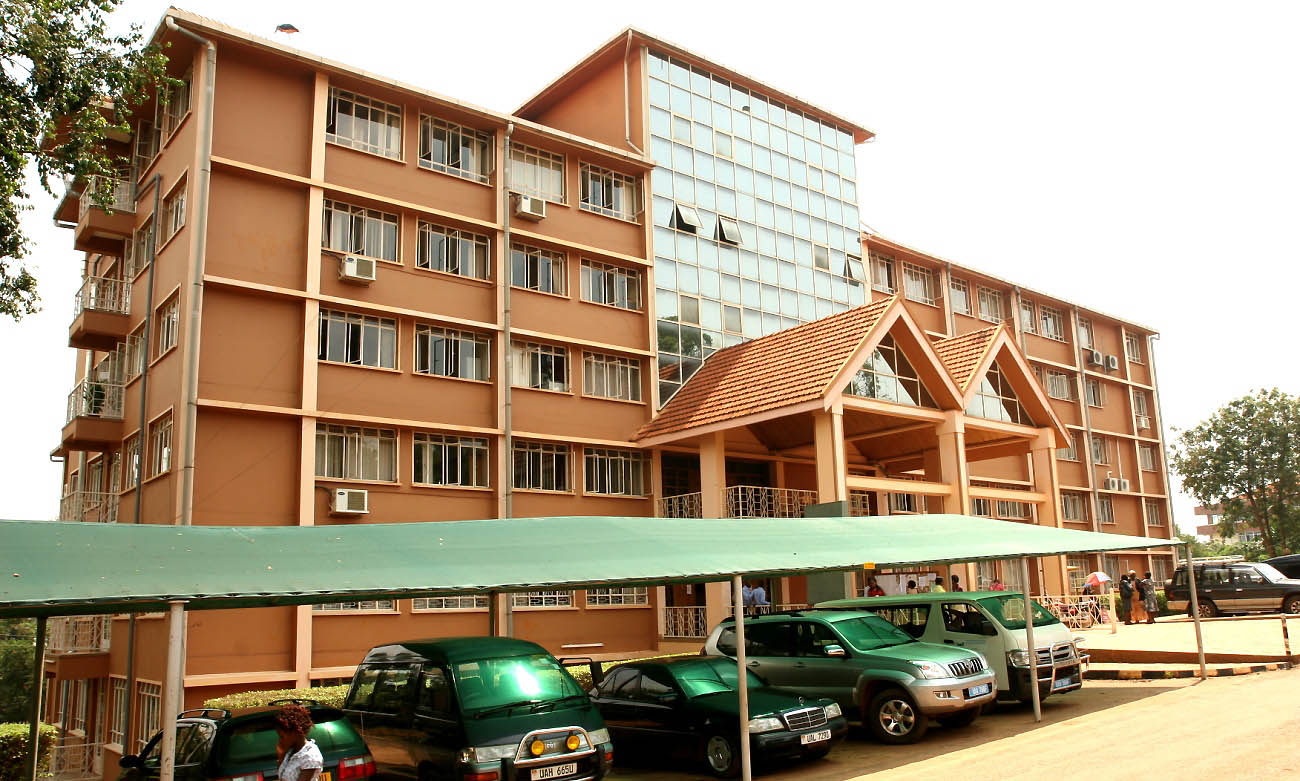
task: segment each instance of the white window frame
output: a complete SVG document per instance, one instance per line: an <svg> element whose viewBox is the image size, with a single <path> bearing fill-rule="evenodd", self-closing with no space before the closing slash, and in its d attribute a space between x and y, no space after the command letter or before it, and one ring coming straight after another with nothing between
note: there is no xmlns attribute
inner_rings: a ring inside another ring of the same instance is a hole
<svg viewBox="0 0 1300 781"><path fill-rule="evenodd" d="M1095 349L1094 335L1091 321L1089 319L1080 317L1078 320L1078 338L1080 347L1084 349Z"/></svg>
<svg viewBox="0 0 1300 781"><path fill-rule="evenodd" d="M485 235L448 227L425 221L420 219L417 223L417 252L415 264L417 268L451 274L472 279L489 280L491 272L491 251L489 238ZM434 243L435 236L441 240L440 246ZM435 245L441 250L434 253Z"/></svg>
<svg viewBox="0 0 1300 781"><path fill-rule="evenodd" d="M141 454L140 449L141 435L139 431L124 439L123 450L124 488L129 489L137 487L140 473L140 464Z"/></svg>
<svg viewBox="0 0 1300 781"><path fill-rule="evenodd" d="M395 430L322 423L316 424L314 477L329 480L396 483L398 472L398 438ZM385 464L385 452L388 457Z"/></svg>
<svg viewBox="0 0 1300 781"><path fill-rule="evenodd" d="M956 313L970 316L972 314L970 290L969 284L966 280L949 277L949 293L952 310ZM958 293L960 297L961 306L958 305Z"/></svg>
<svg viewBox="0 0 1300 781"><path fill-rule="evenodd" d="M381 318L349 312L321 308L318 317L318 361L340 365L359 366L396 370L398 333L396 320L392 318ZM340 345L336 345L333 336L336 325L341 326ZM374 354L370 355L367 348L368 336L373 332ZM358 352L354 354L352 350L354 341ZM354 339L351 334L355 331L360 334ZM335 352L336 346L341 354Z"/></svg>
<svg viewBox="0 0 1300 781"><path fill-rule="evenodd" d="M1088 406L1096 408L1103 408L1105 405L1105 386L1100 380L1092 378L1085 378L1085 395Z"/></svg>
<svg viewBox="0 0 1300 781"><path fill-rule="evenodd" d="M136 726L135 734L136 754L141 753L149 741L161 728L162 688L160 684L141 681L136 681L136 700L137 706L134 710Z"/></svg>
<svg viewBox="0 0 1300 781"><path fill-rule="evenodd" d="M1068 445L1060 447L1056 450L1056 457L1061 460L1071 461L1075 462L1079 461L1077 446L1077 435L1073 432L1067 432L1069 440Z"/></svg>
<svg viewBox="0 0 1300 781"><path fill-rule="evenodd" d="M489 337L476 333L417 323L415 327L415 341L413 369L416 374L485 382L491 380L491 341ZM437 371L438 357L441 357L442 371Z"/></svg>
<svg viewBox="0 0 1300 781"><path fill-rule="evenodd" d="M970 498L970 505L971 515L981 517L993 517L993 507L992 500L985 498Z"/></svg>
<svg viewBox="0 0 1300 781"><path fill-rule="evenodd" d="M743 237L737 220L725 216L719 215L716 239L721 242L739 246L743 244Z"/></svg>
<svg viewBox="0 0 1300 781"><path fill-rule="evenodd" d="M1088 522L1086 498L1084 494L1069 492L1061 492L1062 508L1062 519L1066 521L1079 522Z"/></svg>
<svg viewBox="0 0 1300 781"><path fill-rule="evenodd" d="M598 448L586 447L584 451L584 494L612 496L645 497L649 492L649 461L643 452L608 448Z"/></svg>
<svg viewBox="0 0 1300 781"><path fill-rule="evenodd" d="M933 271L920 265L906 261L902 263L904 294L906 299L929 305L935 305L937 301L935 289L935 276Z"/></svg>
<svg viewBox="0 0 1300 781"><path fill-rule="evenodd" d="M1069 373L1050 370L1046 370L1046 390L1049 397L1054 399L1071 401L1075 400L1076 381Z"/></svg>
<svg viewBox="0 0 1300 781"><path fill-rule="evenodd" d="M511 477L514 489L562 493L573 493L571 448L566 444L547 443L516 440L513 445L511 468Z"/></svg>
<svg viewBox="0 0 1300 781"><path fill-rule="evenodd" d="M365 600L312 604L312 613L397 613L396 599L381 599L379 600Z"/></svg>
<svg viewBox="0 0 1300 781"><path fill-rule="evenodd" d="M996 505L996 517L1000 519L1023 520L1032 518L1032 509L1030 503L1010 500L997 500Z"/></svg>
<svg viewBox="0 0 1300 781"><path fill-rule="evenodd" d="M178 341L179 319L179 302L177 294L161 305L157 317L157 331L158 335L154 347L153 360L158 359L176 346Z"/></svg>
<svg viewBox="0 0 1300 781"><path fill-rule="evenodd" d="M1098 519L1101 524L1116 524L1114 512L1112 497L1106 495L1098 496Z"/></svg>
<svg viewBox="0 0 1300 781"><path fill-rule="evenodd" d="M402 160L403 107L336 87L331 87L327 105L325 138L327 142L396 160ZM339 132L339 116L348 116L348 132ZM350 113L340 113L340 101L347 101L354 107ZM364 119L358 120L356 108L363 106L367 115ZM373 124L379 127L378 137L371 136L370 129ZM375 114L380 117L379 122L369 117Z"/></svg>
<svg viewBox="0 0 1300 781"><path fill-rule="evenodd" d="M416 485L451 487L489 488L492 468L489 444L486 438L436 434L416 431L412 439L412 483ZM439 453L438 462L440 468L435 469L434 452Z"/></svg>
<svg viewBox="0 0 1300 781"><path fill-rule="evenodd" d="M108 713L104 717L108 726L106 738L108 743L116 745L120 747L125 739L127 682L125 678L114 677L109 678Z"/></svg>
<svg viewBox="0 0 1300 781"><path fill-rule="evenodd" d="M585 162L580 164L580 209L630 222L637 222L642 212L642 202L640 182L638 178Z"/></svg>
<svg viewBox="0 0 1300 781"><path fill-rule="evenodd" d="M170 471L172 463L172 413L169 411L149 424L149 467L146 473L146 479L151 479Z"/></svg>
<svg viewBox="0 0 1300 781"><path fill-rule="evenodd" d="M1034 302L1022 298L1020 301L1020 325L1023 332L1030 334L1037 334L1036 307Z"/></svg>
<svg viewBox="0 0 1300 781"><path fill-rule="evenodd" d="M1094 465L1111 465L1111 458L1109 439L1101 435L1093 434L1090 440L1090 450Z"/></svg>
<svg viewBox="0 0 1300 781"><path fill-rule="evenodd" d="M1158 470L1155 445L1139 444L1139 462L1141 470L1154 472Z"/></svg>
<svg viewBox="0 0 1300 781"><path fill-rule="evenodd" d="M1040 335L1054 341L1065 342L1065 324L1064 315L1061 310L1041 304L1039 308L1041 326Z"/></svg>
<svg viewBox="0 0 1300 781"><path fill-rule="evenodd" d="M412 612L488 611L490 606L488 595L456 595L452 596L417 598L412 599Z"/></svg>
<svg viewBox="0 0 1300 781"><path fill-rule="evenodd" d="M1149 416L1149 406L1146 393L1143 391L1135 391L1133 395L1134 413L1140 416Z"/></svg>
<svg viewBox="0 0 1300 781"><path fill-rule="evenodd" d="M322 247L338 253L360 256L400 264L401 244L401 221L398 215L324 198L321 227L322 233ZM340 226L336 237L335 224Z"/></svg>
<svg viewBox="0 0 1300 781"><path fill-rule="evenodd" d="M568 348L540 343L515 341L511 345L513 367L511 381L515 387L519 387L564 392L570 392L571 386L570 358Z"/></svg>
<svg viewBox="0 0 1300 781"><path fill-rule="evenodd" d="M1125 334L1125 349L1127 358L1131 363L1143 364L1144 360L1142 344L1142 338L1139 334L1127 332Z"/></svg>
<svg viewBox="0 0 1300 781"><path fill-rule="evenodd" d="M493 156L495 145L495 134L468 127L420 113L419 122L419 167L486 184L493 169ZM443 137L444 161L433 160L433 137L440 132ZM465 139L470 140L474 165L466 166L463 152L466 148Z"/></svg>
<svg viewBox="0 0 1300 781"><path fill-rule="evenodd" d="M998 323L1004 322L1005 317L1004 297L1002 292L988 287L977 286L977 296L978 318L987 322ZM986 303L990 309L996 304L996 312L986 311Z"/></svg>
<svg viewBox="0 0 1300 781"><path fill-rule="evenodd" d="M574 592L570 590L537 590L510 594L511 606L515 609L525 609L570 608L574 607Z"/></svg>
<svg viewBox="0 0 1300 781"><path fill-rule="evenodd" d="M510 283L513 287L561 296L568 296L566 254L523 244L511 243ZM518 258L520 269L516 268Z"/></svg>
<svg viewBox="0 0 1300 781"><path fill-rule="evenodd" d="M161 238L161 244L165 244L184 227L186 220L187 178L182 178L164 198L162 207L164 234Z"/></svg>
<svg viewBox="0 0 1300 781"><path fill-rule="evenodd" d="M639 359L589 352L583 352L583 396L638 402L642 401L641 364Z"/></svg>
<svg viewBox="0 0 1300 781"><path fill-rule="evenodd" d="M892 294L897 291L897 280L895 276L895 266L893 257L881 255L871 251L868 256L870 268L870 281L872 289L881 292Z"/></svg>
<svg viewBox="0 0 1300 781"><path fill-rule="evenodd" d="M1164 526L1165 522L1162 508L1163 502L1159 499L1143 499L1143 507L1145 523L1151 526Z"/></svg>
<svg viewBox="0 0 1300 781"><path fill-rule="evenodd" d="M565 204L565 156L518 143L511 143L509 169L510 190L516 192L536 197L559 204Z"/></svg>
<svg viewBox="0 0 1300 781"><path fill-rule="evenodd" d="M155 141L154 156L164 142L172 136L190 111L192 73L188 71L179 79L180 85L165 84L159 87L155 108L154 127L158 128L162 143Z"/></svg>
<svg viewBox="0 0 1300 781"><path fill-rule="evenodd" d="M585 599L587 607L610 607L649 606L649 596L648 587L642 586L632 587L595 587L586 589Z"/></svg>
<svg viewBox="0 0 1300 781"><path fill-rule="evenodd" d="M581 262L581 299L586 302L635 311L641 310L643 302L641 275L639 271L583 258Z"/></svg>

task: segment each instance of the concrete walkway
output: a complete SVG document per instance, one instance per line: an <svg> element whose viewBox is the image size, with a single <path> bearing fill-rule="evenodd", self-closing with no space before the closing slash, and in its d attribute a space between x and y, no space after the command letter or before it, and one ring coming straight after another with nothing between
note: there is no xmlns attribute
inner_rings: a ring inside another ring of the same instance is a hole
<svg viewBox="0 0 1300 781"><path fill-rule="evenodd" d="M1131 663L1151 662L1186 663L1195 660L1196 646L1194 623L1184 618L1164 617L1153 624L1119 625L1117 634L1112 635L1108 625L1082 630L1075 630L1075 634L1085 638L1085 647L1097 662L1109 661ZM1202 622L1202 630L1208 661L1229 663L1285 660L1281 618L1242 618L1219 619ZM1288 619L1287 626L1292 636L1292 654L1300 653L1300 619Z"/></svg>

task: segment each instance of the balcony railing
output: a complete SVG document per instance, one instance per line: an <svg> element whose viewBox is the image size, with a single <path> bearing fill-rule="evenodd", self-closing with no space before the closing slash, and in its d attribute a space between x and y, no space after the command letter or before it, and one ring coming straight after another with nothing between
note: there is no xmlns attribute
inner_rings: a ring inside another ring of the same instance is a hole
<svg viewBox="0 0 1300 781"><path fill-rule="evenodd" d="M682 638L695 639L707 637L708 628L706 619L705 606L665 606L662 608L664 617L664 638Z"/></svg>
<svg viewBox="0 0 1300 781"><path fill-rule="evenodd" d="M796 518L803 517L803 511L806 506L817 503L818 495L816 491L755 486L728 486L725 491L725 506L728 517L741 518Z"/></svg>
<svg viewBox="0 0 1300 781"><path fill-rule="evenodd" d="M51 619L49 625L48 651L53 654L99 653L108 651L111 638L111 615L99 616L70 616Z"/></svg>
<svg viewBox="0 0 1300 781"><path fill-rule="evenodd" d="M60 501L59 521L102 522L112 523L118 521L119 496L112 492L88 491L74 491L63 496Z"/></svg>
<svg viewBox="0 0 1300 781"><path fill-rule="evenodd" d="M657 512L660 518L702 518L702 494L698 492L664 497L659 500Z"/></svg>
<svg viewBox="0 0 1300 781"><path fill-rule="evenodd" d="M124 387L121 383L95 380L81 380L68 396L66 422L71 422L78 417L89 417L114 420L121 420L123 416L124 396Z"/></svg>
<svg viewBox="0 0 1300 781"><path fill-rule="evenodd" d="M122 314L130 314L130 283L120 279L100 277L86 277L76 296L74 307L74 318L86 310Z"/></svg>
<svg viewBox="0 0 1300 781"><path fill-rule="evenodd" d="M52 781L88 781L102 778L103 743L75 743L55 746L51 750L48 779Z"/></svg>
<svg viewBox="0 0 1300 781"><path fill-rule="evenodd" d="M95 206L96 195L101 192L110 191L111 199L107 206L109 210L130 213L134 213L135 208L133 187L131 182L125 179L96 176L90 176L82 193L79 200L78 220L83 219L90 208Z"/></svg>

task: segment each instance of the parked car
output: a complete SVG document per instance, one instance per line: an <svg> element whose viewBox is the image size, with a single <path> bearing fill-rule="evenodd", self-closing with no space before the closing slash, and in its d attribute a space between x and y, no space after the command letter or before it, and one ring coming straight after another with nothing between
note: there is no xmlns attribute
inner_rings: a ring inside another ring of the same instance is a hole
<svg viewBox="0 0 1300 781"><path fill-rule="evenodd" d="M1300 554L1293 554L1289 555L1279 556L1266 560L1265 563L1269 564L1284 574L1287 578L1296 579L1300 579Z"/></svg>
<svg viewBox="0 0 1300 781"><path fill-rule="evenodd" d="M699 656L624 664L613 668L591 694L622 754L628 751L682 756L693 761L703 760L712 773L720 777L735 776L739 769L739 700L735 659ZM751 751L755 758L800 757L814 758L824 756L847 732L847 724L836 701L826 698L808 700L796 694L766 687L756 675L748 673L748 707Z"/></svg>
<svg viewBox="0 0 1300 781"><path fill-rule="evenodd" d="M178 716L175 756L175 778L179 781L198 781L202 779L223 779L227 781L261 781L278 778L277 735L272 718L279 704L295 702L307 708L315 724L308 734L322 752L323 766L321 781L349 781L375 776L375 763L365 743L339 709L320 705L312 701L293 700L274 703L272 707L249 708L236 710L202 709L184 711ZM120 760L120 781L144 781L160 777L161 736L160 732L153 736L139 755L125 755Z"/></svg>
<svg viewBox="0 0 1300 781"><path fill-rule="evenodd" d="M451 779L462 781L593 781L603 778L613 762L613 749L607 728L588 696L556 659L535 643L505 637L466 637L411 641L375 647L357 668L343 708L371 748L380 777L424 780Z"/></svg>
<svg viewBox="0 0 1300 781"><path fill-rule="evenodd" d="M887 620L916 640L963 647L981 653L997 677L999 699L1029 701L1032 697L1023 594L1005 591L980 592L929 593L836 600L817 604L816 609L866 609ZM1038 681L1041 698L1078 689L1083 686L1082 663L1085 658L1080 653L1076 639L1061 620L1034 601L1034 642L1038 659Z"/></svg>
<svg viewBox="0 0 1300 781"><path fill-rule="evenodd" d="M1254 612L1300 612L1300 579L1289 578L1272 565L1262 562L1229 561L1194 563L1200 617L1213 617L1220 614ZM1180 565L1165 586L1168 608L1173 611L1191 611L1186 569L1186 565Z"/></svg>
<svg viewBox="0 0 1300 781"><path fill-rule="evenodd" d="M931 716L950 728L965 726L976 720L982 706L996 698L996 676L978 652L958 647L920 642L878 616L866 611L812 611L775 614L745 619L746 663L766 684L810 697L828 697L835 700L847 716L860 718L877 739L887 743L911 743L924 736ZM715 627L704 645L705 654L736 655L734 623L730 618Z"/></svg>

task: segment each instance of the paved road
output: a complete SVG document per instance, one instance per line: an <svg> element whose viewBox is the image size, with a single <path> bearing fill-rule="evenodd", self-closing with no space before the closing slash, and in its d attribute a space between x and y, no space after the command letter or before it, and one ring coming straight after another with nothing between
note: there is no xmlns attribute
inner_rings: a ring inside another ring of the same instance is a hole
<svg viewBox="0 0 1300 781"><path fill-rule="evenodd" d="M769 768L759 774L765 781L843 781L854 778L925 779L1046 778L1090 772L1103 777L1158 778L1271 778L1300 777L1300 758L1286 736L1300 735L1300 670L1196 681L1088 682L1083 690L1044 702L1044 722L1035 725L1029 708L1005 706L964 729L948 730L935 725L920 744L889 747L870 742L856 730L824 760ZM646 759L632 765L622 756L612 778L630 781L684 781L708 777L697 769L671 768Z"/></svg>

